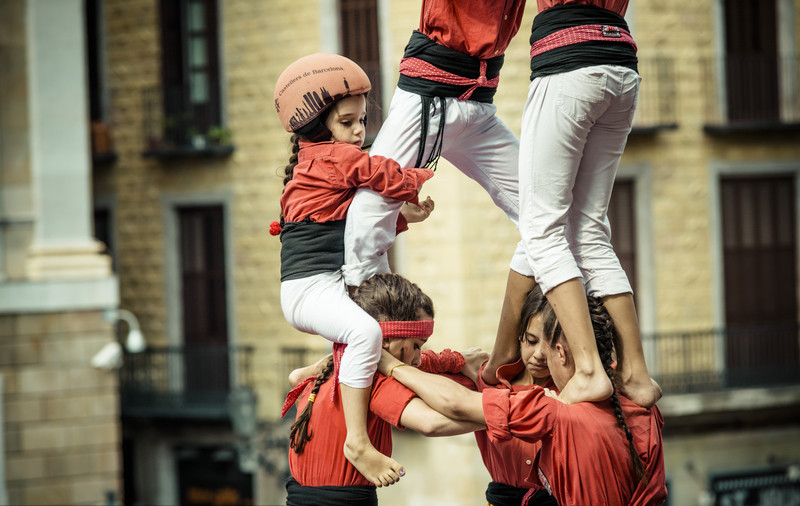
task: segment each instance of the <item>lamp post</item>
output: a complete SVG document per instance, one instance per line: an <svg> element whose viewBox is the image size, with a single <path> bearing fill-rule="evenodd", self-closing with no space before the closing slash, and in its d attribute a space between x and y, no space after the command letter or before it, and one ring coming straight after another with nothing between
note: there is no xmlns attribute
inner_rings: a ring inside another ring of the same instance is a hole
<svg viewBox="0 0 800 506"><path fill-rule="evenodd" d="M112 323L121 320L126 322L128 326L128 333L125 340L125 349L130 353L138 353L143 351L146 347L146 343L137 319L133 313L124 309L109 309L104 312L104 318L107 322ZM111 370L119 368L122 364L122 347L117 339L104 345L91 359L91 365L97 369Z"/></svg>

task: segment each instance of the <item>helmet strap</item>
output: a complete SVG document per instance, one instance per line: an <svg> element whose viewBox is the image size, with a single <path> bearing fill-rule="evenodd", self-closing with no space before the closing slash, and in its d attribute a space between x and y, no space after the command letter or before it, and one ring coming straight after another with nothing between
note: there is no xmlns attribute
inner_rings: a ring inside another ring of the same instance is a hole
<svg viewBox="0 0 800 506"><path fill-rule="evenodd" d="M330 130L325 125L321 118L317 117L305 125L294 131L296 133L312 142L322 142L331 140L332 134Z"/></svg>

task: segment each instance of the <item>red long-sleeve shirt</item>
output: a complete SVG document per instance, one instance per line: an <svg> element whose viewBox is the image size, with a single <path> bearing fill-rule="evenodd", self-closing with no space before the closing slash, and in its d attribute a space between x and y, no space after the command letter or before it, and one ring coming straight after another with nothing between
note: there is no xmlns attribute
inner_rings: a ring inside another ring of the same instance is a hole
<svg viewBox="0 0 800 506"><path fill-rule="evenodd" d="M319 223L344 219L356 188L367 187L383 195L398 200L418 203L418 192L424 182L433 176L433 170L418 168L403 169L395 160L376 155L371 156L354 145L330 141L317 143L301 141L297 164L294 168L293 177L286 185L280 203L283 217L286 222L299 222L307 218Z"/></svg>
<svg viewBox="0 0 800 506"><path fill-rule="evenodd" d="M537 490L543 488L537 483L531 483L528 479L541 447L541 441L525 440L518 438L491 441L486 429L474 433L484 463L493 481L519 488L533 488ZM521 372L524 367L521 359L512 364L507 364L499 367L496 374L500 382L496 385L489 385L482 380L482 371L478 374L477 387L480 392L489 389L500 389L513 392L521 392L536 388L536 385L514 385L510 382ZM547 388L556 389L551 379L547 381Z"/></svg>
<svg viewBox="0 0 800 506"><path fill-rule="evenodd" d="M542 446L538 463L540 480L562 506L597 504L620 504L643 505L659 504L666 499L665 475L661 431L663 419L657 407L647 410L620 396L620 401L649 482L645 487L636 481L625 435L619 427L610 402L567 404L547 396L543 388L536 388L513 394L507 390L491 389L483 391L483 405L490 441L504 441L514 437L530 441L542 440Z"/></svg>
<svg viewBox="0 0 800 506"><path fill-rule="evenodd" d="M449 48L480 59L489 59L504 53L510 42L519 29L526 0L489 1L483 0L460 0L456 2L449 0L423 0L419 30L437 43Z"/></svg>

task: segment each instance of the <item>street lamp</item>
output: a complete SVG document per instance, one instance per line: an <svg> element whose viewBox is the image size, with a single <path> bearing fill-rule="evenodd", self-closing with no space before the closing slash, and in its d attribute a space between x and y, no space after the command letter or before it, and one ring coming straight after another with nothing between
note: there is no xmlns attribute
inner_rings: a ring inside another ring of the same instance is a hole
<svg viewBox="0 0 800 506"><path fill-rule="evenodd" d="M134 314L127 310L123 309L109 309L104 312L104 319L110 323L115 323L120 320L125 321L128 326L128 332L125 342L125 349L130 353L138 353L144 351L146 344L137 319ZM96 368L106 370L110 370L118 368L122 365L122 358L123 352L120 344L117 339L103 346L91 359L91 365Z"/></svg>

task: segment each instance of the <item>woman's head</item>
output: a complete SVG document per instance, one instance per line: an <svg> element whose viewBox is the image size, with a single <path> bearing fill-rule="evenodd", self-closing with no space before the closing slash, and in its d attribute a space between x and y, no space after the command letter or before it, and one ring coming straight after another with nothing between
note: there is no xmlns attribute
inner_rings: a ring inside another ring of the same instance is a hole
<svg viewBox="0 0 800 506"><path fill-rule="evenodd" d="M285 129L289 132L296 133L309 140L316 142L329 139L332 133L325 124L325 115L333 105L343 99L366 94L371 88L371 83L365 72L353 61L343 56L325 53L316 53L299 59L287 67L277 80L274 92L274 101L277 113Z"/></svg>
<svg viewBox="0 0 800 506"><path fill-rule="evenodd" d="M354 301L381 324L384 334L383 347L398 359L414 366L419 366L421 359L421 348L425 343L431 330L434 313L433 301L417 285L396 274L378 274L365 281L358 287L353 295Z"/></svg>

